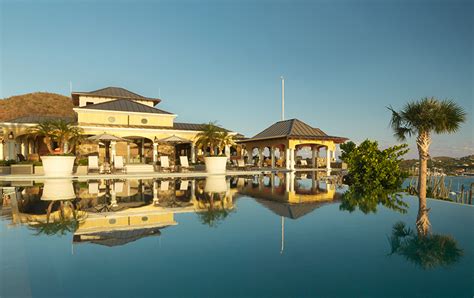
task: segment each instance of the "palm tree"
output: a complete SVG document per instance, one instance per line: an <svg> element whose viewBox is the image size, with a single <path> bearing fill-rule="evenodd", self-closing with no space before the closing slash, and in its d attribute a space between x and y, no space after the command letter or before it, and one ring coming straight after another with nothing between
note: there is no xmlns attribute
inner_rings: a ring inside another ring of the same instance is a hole
<svg viewBox="0 0 474 298"><path fill-rule="evenodd" d="M42 136L43 140L51 154L58 153L62 153L67 154L71 152L76 144L82 139L82 134L83 130L69 122L62 120L50 120L39 123L37 126L30 128L28 132L37 136ZM58 146L58 152L55 152L53 146L53 142L57 142Z"/></svg>
<svg viewBox="0 0 474 298"><path fill-rule="evenodd" d="M209 146L210 150L210 155L214 156L219 154L223 147L228 146L235 144L234 140L234 136L229 134L229 133L219 126L214 122L210 122L203 125L203 130L196 135L197 139L196 144L200 147L205 151ZM216 153L216 147L219 150Z"/></svg>
<svg viewBox="0 0 474 298"><path fill-rule="evenodd" d="M430 225L427 213L430 211L426 207L427 162L429 158L429 148L432 141L431 137L432 133L440 134L445 133L454 133L459 129L461 124L466 120L466 112L452 100L441 100L431 97L412 102L407 103L401 111L396 111L391 107L387 107L392 113L390 124L395 133L394 134L400 141L404 141L408 137L416 134L416 142L418 150L420 167L418 181L418 186L419 208L417 220L417 228L421 231L427 231Z"/></svg>

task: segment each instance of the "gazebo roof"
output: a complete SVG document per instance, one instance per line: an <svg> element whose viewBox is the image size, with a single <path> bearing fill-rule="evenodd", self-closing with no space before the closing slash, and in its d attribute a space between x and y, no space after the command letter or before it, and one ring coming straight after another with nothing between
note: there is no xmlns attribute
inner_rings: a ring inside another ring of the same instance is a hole
<svg viewBox="0 0 474 298"><path fill-rule="evenodd" d="M343 142L348 139L342 137L330 136L328 135L319 128L315 128L307 124L300 120L296 119L291 119L289 120L279 121L273 124L264 130L257 134L251 138L244 140L239 142L248 142L260 140L273 139L279 139L283 138L290 139L315 139L332 140L336 142Z"/></svg>

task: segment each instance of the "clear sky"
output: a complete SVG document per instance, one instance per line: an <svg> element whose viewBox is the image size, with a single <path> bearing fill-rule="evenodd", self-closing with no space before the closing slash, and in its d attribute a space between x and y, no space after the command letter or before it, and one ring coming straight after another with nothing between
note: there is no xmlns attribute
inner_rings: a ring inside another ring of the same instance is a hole
<svg viewBox="0 0 474 298"><path fill-rule="evenodd" d="M366 138L375 139L383 146L396 143L388 126L390 115L385 106L400 108L408 101L426 96L453 99L468 111L468 121L457 135L436 137L432 146L432 155L460 156L474 153L474 86L474 0L419 1L415 0L385 1L230 1L20 1L0 0L1 51L0 98L35 91L47 91L68 95L70 80L74 91L90 91L109 86L119 86L146 96L163 98L158 107L178 114L177 121L200 123L216 119L222 126L251 136L280 118L280 74L286 77L286 117L300 119L333 135L346 136L359 143Z"/></svg>

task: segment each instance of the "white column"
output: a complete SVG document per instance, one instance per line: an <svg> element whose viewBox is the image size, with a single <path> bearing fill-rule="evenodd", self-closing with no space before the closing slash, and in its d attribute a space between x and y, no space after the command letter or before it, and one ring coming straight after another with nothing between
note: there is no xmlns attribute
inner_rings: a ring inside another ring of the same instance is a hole
<svg viewBox="0 0 474 298"><path fill-rule="evenodd" d="M116 155L116 141L111 141L110 145L111 147L111 160L113 163Z"/></svg>
<svg viewBox="0 0 474 298"><path fill-rule="evenodd" d="M154 141L153 146L153 162L155 165L157 161L158 149L158 143L155 143Z"/></svg>
<svg viewBox="0 0 474 298"><path fill-rule="evenodd" d="M113 188L111 191L111 206L114 207L118 207L117 199L115 190Z"/></svg>
<svg viewBox="0 0 474 298"><path fill-rule="evenodd" d="M131 163L130 162L130 154L131 156L130 147L130 143L127 143L127 164Z"/></svg>
<svg viewBox="0 0 474 298"><path fill-rule="evenodd" d="M290 149L290 161L291 159L290 165L290 169L293 170L295 169L296 153L296 149Z"/></svg>
<svg viewBox="0 0 474 298"><path fill-rule="evenodd" d="M311 147L312 151L312 166L313 168L317 168L317 163L316 154L317 150L318 150L316 146L313 146Z"/></svg>
<svg viewBox="0 0 474 298"><path fill-rule="evenodd" d="M248 164L253 164L253 153L252 155L253 149L249 149L247 153L248 153Z"/></svg>
<svg viewBox="0 0 474 298"><path fill-rule="evenodd" d="M191 163L195 163L196 161L196 153L195 144L193 143L191 143Z"/></svg>
<svg viewBox="0 0 474 298"><path fill-rule="evenodd" d="M330 151L328 147L326 149L326 170L329 172L331 169L331 149Z"/></svg>
<svg viewBox="0 0 474 298"><path fill-rule="evenodd" d="M4 160L5 159L4 156L4 146L5 144L3 140L2 140L0 144L0 160Z"/></svg>
<svg viewBox="0 0 474 298"><path fill-rule="evenodd" d="M274 168L275 166L275 147L270 147L271 164L271 167Z"/></svg>
<svg viewBox="0 0 474 298"><path fill-rule="evenodd" d="M290 172L292 173L289 173L290 186L290 190L288 191L293 192L295 191L295 172Z"/></svg>
<svg viewBox="0 0 474 298"><path fill-rule="evenodd" d="M331 151L332 155L332 159L334 162L336 158L336 154L334 149L333 151Z"/></svg>
<svg viewBox="0 0 474 298"><path fill-rule="evenodd" d="M291 169L290 151L290 149L286 148L285 152L286 156L285 154L285 159L286 169Z"/></svg>
<svg viewBox="0 0 474 298"><path fill-rule="evenodd" d="M69 146L68 142L65 142L63 146L63 152L65 153L69 150Z"/></svg>
<svg viewBox="0 0 474 298"><path fill-rule="evenodd" d="M286 172L288 173L285 173L285 184L286 192L288 193L290 190L290 173Z"/></svg>
<svg viewBox="0 0 474 298"><path fill-rule="evenodd" d="M24 142L22 139L20 147L21 148L20 150L22 151L20 151L22 155L26 157L26 147Z"/></svg>
<svg viewBox="0 0 474 298"><path fill-rule="evenodd" d="M144 137L141 141L141 146L140 161L141 163L145 163L144 148Z"/></svg>
<svg viewBox="0 0 474 298"><path fill-rule="evenodd" d="M258 166L261 167L263 166L263 157L264 159L263 152L263 148L261 149L262 148L258 148L258 154L259 158L258 162Z"/></svg>

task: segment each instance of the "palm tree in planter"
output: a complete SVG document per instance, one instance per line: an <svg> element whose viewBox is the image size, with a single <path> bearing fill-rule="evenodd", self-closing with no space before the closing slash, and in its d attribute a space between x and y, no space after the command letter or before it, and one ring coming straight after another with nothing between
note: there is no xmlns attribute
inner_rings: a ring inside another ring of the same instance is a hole
<svg viewBox="0 0 474 298"><path fill-rule="evenodd" d="M76 145L79 143L82 138L83 130L71 123L63 120L48 120L50 121L45 121L30 129L29 133L34 135L43 137L43 141L47 147L49 152L49 156L41 156L45 175L52 176L58 176L71 175L74 163L75 156L71 153Z"/></svg>
<svg viewBox="0 0 474 298"><path fill-rule="evenodd" d="M404 141L408 137L416 134L416 142L419 155L419 169L418 186L419 208L416 225L419 233L426 235L430 226L426 201L427 169L427 162L430 156L428 151L432 141L432 134L453 133L457 131L466 118L466 112L452 100L439 100L435 98L423 98L422 100L407 103L401 111L395 111L392 107L388 107L392 114L390 124L396 136L400 141Z"/></svg>
<svg viewBox="0 0 474 298"><path fill-rule="evenodd" d="M201 148L206 156L204 157L207 172L218 173L225 173L226 165L227 161L227 157L223 154L219 155L219 152L223 152L225 147L234 144L234 137L222 128L213 122L208 123L203 125L203 130L196 135L197 139L196 143L199 148ZM209 148L209 152L206 152L207 148Z"/></svg>

